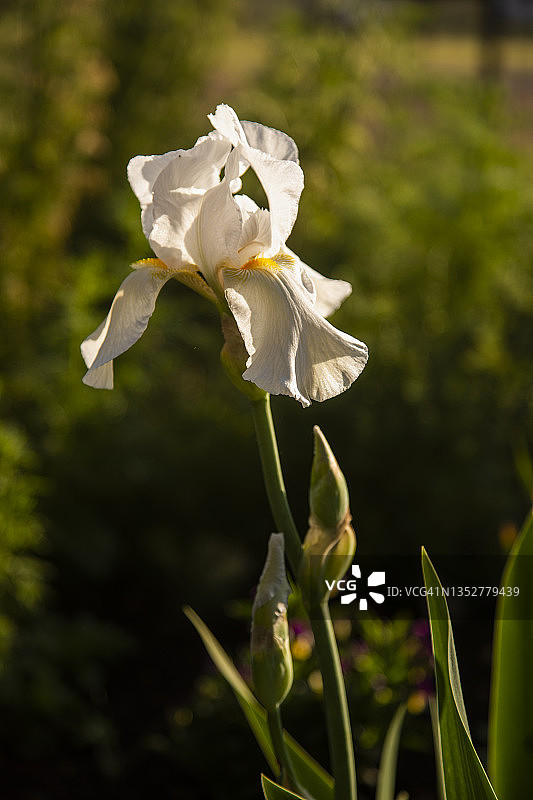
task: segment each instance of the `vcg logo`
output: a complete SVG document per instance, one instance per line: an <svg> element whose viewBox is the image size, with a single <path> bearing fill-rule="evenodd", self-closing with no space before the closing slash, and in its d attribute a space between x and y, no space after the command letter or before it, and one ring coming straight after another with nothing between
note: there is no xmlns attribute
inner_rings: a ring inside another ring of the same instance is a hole
<svg viewBox="0 0 533 800"><path fill-rule="evenodd" d="M330 581L326 580L327 587L331 591L336 587L341 594L341 604L347 605L359 598L359 610L366 611L368 608L368 601L366 594L378 604L382 604L385 598L383 594L379 592L371 591L369 587L375 587L385 585L385 571L373 571L366 580L366 587L363 580L358 591L357 580L362 578L360 566L355 564L351 566L352 578Z"/></svg>

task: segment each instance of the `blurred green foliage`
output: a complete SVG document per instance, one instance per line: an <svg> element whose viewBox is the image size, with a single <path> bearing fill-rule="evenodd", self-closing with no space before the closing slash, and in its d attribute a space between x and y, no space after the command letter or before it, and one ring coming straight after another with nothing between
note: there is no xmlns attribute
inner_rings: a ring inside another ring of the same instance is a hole
<svg viewBox="0 0 533 800"><path fill-rule="evenodd" d="M19 614L29 613L34 609L41 596L45 570L35 553L40 547L42 542L42 524L35 512L40 482L31 474L32 458L27 443L17 430L4 425L0 427L0 546L0 659L8 650L12 640L14 622Z"/></svg>
<svg viewBox="0 0 533 800"><path fill-rule="evenodd" d="M256 5L225 0L154 0L150 3L95 0L6 0L0 24L0 178L2 186L0 289L0 420L0 628L6 637L0 681L0 763L5 797L147 796L199 798L211 796L210 774L194 775L186 766L186 750L169 736L175 714L185 707L202 651L180 614L181 603L190 602L233 643L245 638L243 627L223 618L224 602L248 593L272 528L246 404L219 370L220 326L212 308L177 284L165 287L146 336L116 364L116 388L111 394L83 387L79 342L100 322L130 262L150 254L124 171L130 156L189 146L210 127L205 117L221 101L233 104L240 116L286 130L299 144L306 185L290 246L315 269L350 280L355 290L333 322L369 344L372 360L349 393L306 412L285 397L274 402L288 484L297 519L305 531L313 423L321 425L348 480L360 547L366 551L415 552L423 542L434 552L499 552L498 529L520 522L529 502L514 472L513 442L531 447L532 404L530 346L533 336L533 203L531 151L517 150L508 137L506 97L475 80L430 74L415 55L413 23L372 4L285 3L257 13Z"/></svg>

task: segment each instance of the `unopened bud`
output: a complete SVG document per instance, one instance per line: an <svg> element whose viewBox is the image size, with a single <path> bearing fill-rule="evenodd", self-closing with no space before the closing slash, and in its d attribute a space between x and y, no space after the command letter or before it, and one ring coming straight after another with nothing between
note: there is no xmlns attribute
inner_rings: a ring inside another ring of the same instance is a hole
<svg viewBox="0 0 533 800"><path fill-rule="evenodd" d="M356 536L351 524L348 489L344 476L327 441L319 428L315 426L314 430L315 444L314 456L311 474L309 528L303 544L303 549L298 582L308 603L321 602L329 596L328 584L343 577L353 559L356 548Z"/></svg>
<svg viewBox="0 0 533 800"><path fill-rule="evenodd" d="M309 496L311 516L310 523L325 528L335 529L342 525L349 514L349 494L345 478L326 439L319 427L315 426L313 430L314 434L314 455L312 467Z"/></svg>
<svg viewBox="0 0 533 800"><path fill-rule="evenodd" d="M265 397L266 393L252 382L243 379L242 375L246 368L246 364L248 356L241 334L233 317L225 313L221 315L221 324L225 342L220 355L222 365L228 377L235 386L251 400L257 400Z"/></svg>
<svg viewBox="0 0 533 800"><path fill-rule="evenodd" d="M292 685L293 675L292 657L290 650L287 610L290 587L286 576L284 556L284 534L272 534L270 538L267 557L254 600L252 612L251 656L254 691L259 701L271 712L284 700Z"/></svg>

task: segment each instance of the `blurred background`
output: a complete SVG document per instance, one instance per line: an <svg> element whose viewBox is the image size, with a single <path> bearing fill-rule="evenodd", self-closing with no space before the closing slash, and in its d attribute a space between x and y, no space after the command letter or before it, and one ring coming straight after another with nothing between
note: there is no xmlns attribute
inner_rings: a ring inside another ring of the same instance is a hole
<svg viewBox="0 0 533 800"><path fill-rule="evenodd" d="M416 555L423 543L438 565L438 554L500 554L508 550L531 502L533 287L533 11L528 0L401 3L354 0L281 0L267 4L237 0L3 0L0 23L0 174L2 187L0 297L0 776L5 800L61 800L69 798L259 798L258 770L267 769L232 697L216 677L180 607L190 602L246 670L247 611L273 526L264 492L248 406L218 368L221 337L216 311L181 285L166 285L145 337L116 363L116 389L103 393L84 386L79 344L101 321L131 262L152 255L141 231L139 207L124 174L129 157L189 147L211 128L206 117L220 101L231 104L241 116L288 132L298 143L306 184L290 246L315 269L353 283L353 294L332 321L370 346L370 363L349 393L305 411L289 398L272 398L287 484L298 525L305 531L313 423L322 426L348 479L361 552ZM338 625L355 723L362 800L373 797L376 766L384 731L400 698L409 702L399 780L415 800L436 798L426 700L430 687L427 630L422 621L371 621ZM297 682L286 712L290 729L327 765L319 684L304 623L293 626ZM484 754L490 656L490 624L456 633L474 739Z"/></svg>

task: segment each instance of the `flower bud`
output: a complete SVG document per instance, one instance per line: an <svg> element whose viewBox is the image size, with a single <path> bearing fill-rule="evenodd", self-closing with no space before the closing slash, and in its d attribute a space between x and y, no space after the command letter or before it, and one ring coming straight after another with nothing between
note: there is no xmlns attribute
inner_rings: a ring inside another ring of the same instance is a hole
<svg viewBox="0 0 533 800"><path fill-rule="evenodd" d="M327 441L319 428L314 426L315 447L309 496L310 506L309 528L303 544L303 550L298 581L307 602L312 603L325 601L330 593L326 581L330 583L343 577L353 559L356 548L356 536L351 524L348 490L345 479Z"/></svg>
<svg viewBox="0 0 533 800"><path fill-rule="evenodd" d="M284 534L272 534L270 538L267 557L257 590L252 611L251 655L253 684L256 696L268 711L272 711L284 700L292 685L293 675L292 655L290 651L287 609L290 586L286 577L284 557Z"/></svg>
<svg viewBox="0 0 533 800"><path fill-rule="evenodd" d="M220 355L222 365L228 377L235 386L251 400L257 400L265 397L266 392L258 387L250 381L242 379L242 375L246 368L246 362L248 358L248 354L246 350L240 333L233 317L225 313L221 315L221 324L225 342Z"/></svg>
<svg viewBox="0 0 533 800"><path fill-rule="evenodd" d="M335 529L342 525L349 514L349 497L347 485L343 474L327 441L319 427L315 426L313 430L314 434L314 455L311 473L311 478L309 496L311 516L310 523L323 528Z"/></svg>

